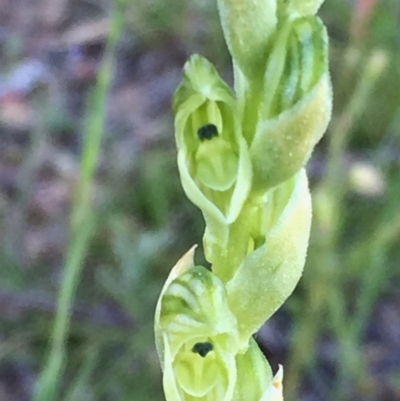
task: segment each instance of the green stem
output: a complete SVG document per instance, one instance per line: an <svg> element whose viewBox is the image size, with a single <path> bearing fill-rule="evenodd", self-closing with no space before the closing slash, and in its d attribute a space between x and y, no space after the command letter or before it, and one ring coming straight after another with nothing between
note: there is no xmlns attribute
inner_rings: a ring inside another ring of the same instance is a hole
<svg viewBox="0 0 400 401"><path fill-rule="evenodd" d="M50 350L43 370L36 385L34 401L54 401L58 399L58 391L60 380L64 373L66 361L66 340L69 332L71 310L77 286L90 240L93 233L94 221L92 195L94 177L99 157L101 141L103 136L106 97L111 81L114 51L123 26L125 4L127 0L123 0L115 2L115 9L111 18L110 33L102 67L99 73L97 83L89 103L89 109L83 145L80 176L72 210L69 244L66 257L64 274L60 290L54 326L50 341Z"/></svg>

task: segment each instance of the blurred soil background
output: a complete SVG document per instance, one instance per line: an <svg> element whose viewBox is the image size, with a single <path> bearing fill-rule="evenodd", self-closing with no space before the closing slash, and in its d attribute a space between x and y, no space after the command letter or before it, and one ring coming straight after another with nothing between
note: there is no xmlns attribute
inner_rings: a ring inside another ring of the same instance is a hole
<svg viewBox="0 0 400 401"><path fill-rule="evenodd" d="M285 365L285 392L287 401L400 401L400 2L396 0L327 0L319 13L331 35L331 70L335 95L334 115L330 128L308 165L314 198L314 223L305 275L292 297L261 330L256 338L275 370L279 362ZM94 182L90 194L96 229L91 236L71 312L71 325L67 337L67 362L58 399L64 401L126 401L163 400L160 370L153 340L153 315L158 294L171 267L192 244L200 242L204 226L200 212L184 197L177 170L170 99L179 81L183 62L195 51L211 59L230 83L231 63L222 36L214 0L130 0L124 13L125 23L115 51L111 86L105 102L104 133ZM81 150L87 134L88 95L93 91L106 47L113 8L112 0L0 0L0 401L30 401L38 378L45 363L68 249L72 203L81 169ZM199 250L197 263L204 263Z"/></svg>

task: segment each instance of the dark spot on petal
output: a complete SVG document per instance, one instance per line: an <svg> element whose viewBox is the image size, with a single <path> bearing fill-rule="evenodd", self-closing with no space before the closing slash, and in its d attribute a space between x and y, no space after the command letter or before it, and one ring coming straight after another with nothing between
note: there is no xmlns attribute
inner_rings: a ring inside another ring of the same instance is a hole
<svg viewBox="0 0 400 401"><path fill-rule="evenodd" d="M218 132L217 127L213 124L208 124L199 128L197 132L198 136L201 141L207 140L211 140L214 137L218 136Z"/></svg>
<svg viewBox="0 0 400 401"><path fill-rule="evenodd" d="M204 358L209 352L213 350L213 346L211 343L207 342L202 342L204 343L199 342L194 345L192 349L192 352L197 353L202 357Z"/></svg>

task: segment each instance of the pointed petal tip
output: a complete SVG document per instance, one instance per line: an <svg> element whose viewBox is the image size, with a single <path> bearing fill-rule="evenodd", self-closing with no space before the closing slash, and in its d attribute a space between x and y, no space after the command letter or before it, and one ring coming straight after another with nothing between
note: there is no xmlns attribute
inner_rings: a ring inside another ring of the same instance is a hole
<svg viewBox="0 0 400 401"><path fill-rule="evenodd" d="M276 389L281 390L283 386L282 384L283 378L283 374L284 372L283 367L280 363L279 366L278 371L274 377L272 385L276 388Z"/></svg>
<svg viewBox="0 0 400 401"><path fill-rule="evenodd" d="M175 276L174 278L179 276L189 269L190 268L194 266L194 254L196 249L198 245L194 244L178 261L171 271L171 274L174 274Z"/></svg>
<svg viewBox="0 0 400 401"><path fill-rule="evenodd" d="M283 387L282 383L283 379L283 366L279 364L279 368L278 371L275 375L270 386L267 389L263 395L260 401L283 401Z"/></svg>

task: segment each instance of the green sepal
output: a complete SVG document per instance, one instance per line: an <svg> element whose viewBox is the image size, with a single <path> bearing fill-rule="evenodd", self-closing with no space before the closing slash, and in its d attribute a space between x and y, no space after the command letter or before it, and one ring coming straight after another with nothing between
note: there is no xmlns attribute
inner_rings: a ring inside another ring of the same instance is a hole
<svg viewBox="0 0 400 401"><path fill-rule="evenodd" d="M323 23L316 17L303 17L289 22L281 29L274 48L269 58L264 77L264 96L259 109L259 120L256 126L254 136L247 139L250 144L250 154L253 166L253 189L257 192L262 193L288 179L300 169L308 160L314 147L326 130L331 115L332 101L332 94L328 66L328 37Z"/></svg>
<svg viewBox="0 0 400 401"><path fill-rule="evenodd" d="M230 309L236 317L238 322L241 342L245 343L251 334L256 332L261 326L283 303L290 296L301 276L305 261L308 244L311 222L311 200L305 171L301 170L295 177L279 186L269 195L265 208L259 219L260 225L254 230L254 250L249 253L235 272L234 276L226 285Z"/></svg>

